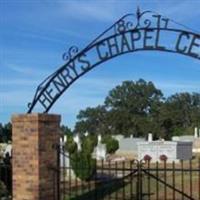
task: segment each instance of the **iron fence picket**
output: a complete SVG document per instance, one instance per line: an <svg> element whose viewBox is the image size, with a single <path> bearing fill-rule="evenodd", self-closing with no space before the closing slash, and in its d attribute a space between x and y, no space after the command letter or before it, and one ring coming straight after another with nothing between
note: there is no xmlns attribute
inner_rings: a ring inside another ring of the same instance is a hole
<svg viewBox="0 0 200 200"><path fill-rule="evenodd" d="M192 177L193 173L192 175L192 160L189 161L190 175L190 196L193 196L193 188L192 185L193 187Z"/></svg>
<svg viewBox="0 0 200 200"><path fill-rule="evenodd" d="M181 172L181 176L182 184L181 185L183 193L184 193L184 176L183 163L184 165L183 160L181 160L181 170L182 168ZM182 200L184 200L184 196L182 193Z"/></svg>
<svg viewBox="0 0 200 200"><path fill-rule="evenodd" d="M199 176L199 200L200 200L200 159L199 157L198 165L199 169L199 174L198 172Z"/></svg>

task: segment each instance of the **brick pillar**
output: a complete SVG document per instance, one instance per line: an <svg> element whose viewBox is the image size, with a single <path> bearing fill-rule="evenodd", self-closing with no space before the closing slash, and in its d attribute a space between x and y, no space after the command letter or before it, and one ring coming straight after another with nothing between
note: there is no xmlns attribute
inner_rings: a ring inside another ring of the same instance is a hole
<svg viewBox="0 0 200 200"><path fill-rule="evenodd" d="M57 167L57 152L52 146L59 143L59 133L60 117L59 115L45 114L23 114L21 115L13 115L12 120L13 129L12 138L12 142L13 150L12 155L13 177L13 200L57 200L55 196L56 187L57 175L52 169L49 169L49 167Z"/></svg>

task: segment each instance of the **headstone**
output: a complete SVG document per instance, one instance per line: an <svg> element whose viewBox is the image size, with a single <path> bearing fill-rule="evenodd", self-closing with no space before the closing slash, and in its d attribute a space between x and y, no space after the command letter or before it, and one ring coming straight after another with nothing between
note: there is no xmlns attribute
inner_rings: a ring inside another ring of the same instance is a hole
<svg viewBox="0 0 200 200"><path fill-rule="evenodd" d="M138 159L141 160L146 156L144 155L149 155L152 159L151 161L153 162L160 161L160 156L163 155L167 156L167 162L178 161L181 159L188 160L192 158L192 142L185 142L165 141L154 141L152 142L139 142L138 145Z"/></svg>
<svg viewBox="0 0 200 200"><path fill-rule="evenodd" d="M183 135L181 136L174 136L172 137L172 141L182 141L189 142L193 142L195 139L193 135Z"/></svg>
<svg viewBox="0 0 200 200"><path fill-rule="evenodd" d="M177 159L182 160L188 160L192 159L192 153L193 143L191 142L179 142L181 141L177 142Z"/></svg>
<svg viewBox="0 0 200 200"><path fill-rule="evenodd" d="M67 137L68 136L64 135L63 140L64 143L68 142L67 141Z"/></svg>
<svg viewBox="0 0 200 200"><path fill-rule="evenodd" d="M81 151L81 145L80 138L78 134L77 133L74 137L74 141L77 145L78 152L79 151Z"/></svg>
<svg viewBox="0 0 200 200"><path fill-rule="evenodd" d="M98 144L100 144L102 140L102 137L99 133L98 138Z"/></svg>
<svg viewBox="0 0 200 200"><path fill-rule="evenodd" d="M12 145L10 144L8 144L5 149L4 153L4 157L8 154L11 158L12 154L11 156L12 152Z"/></svg>
<svg viewBox="0 0 200 200"><path fill-rule="evenodd" d="M137 143L140 142L145 141L145 138L121 138L123 139L119 140L119 148L116 152L117 155L119 156L123 156L127 158L128 159L132 159L137 157Z"/></svg>
<svg viewBox="0 0 200 200"><path fill-rule="evenodd" d="M180 137L178 136L173 136L172 139L172 141L179 141L180 139Z"/></svg>
<svg viewBox="0 0 200 200"><path fill-rule="evenodd" d="M96 159L99 160L105 160L106 158L106 145L104 144L98 144L96 148L95 149L96 155Z"/></svg>
<svg viewBox="0 0 200 200"><path fill-rule="evenodd" d="M198 138L194 140L193 145L193 153L200 153L200 138Z"/></svg>
<svg viewBox="0 0 200 200"><path fill-rule="evenodd" d="M152 142L152 133L149 133L148 136L148 142Z"/></svg>
<svg viewBox="0 0 200 200"><path fill-rule="evenodd" d="M123 139L124 137L124 135L114 135L111 137L119 141Z"/></svg>
<svg viewBox="0 0 200 200"><path fill-rule="evenodd" d="M84 135L87 137L89 134L87 130Z"/></svg>
<svg viewBox="0 0 200 200"><path fill-rule="evenodd" d="M198 129L199 128L195 127L194 132L194 137L197 138L198 138Z"/></svg>

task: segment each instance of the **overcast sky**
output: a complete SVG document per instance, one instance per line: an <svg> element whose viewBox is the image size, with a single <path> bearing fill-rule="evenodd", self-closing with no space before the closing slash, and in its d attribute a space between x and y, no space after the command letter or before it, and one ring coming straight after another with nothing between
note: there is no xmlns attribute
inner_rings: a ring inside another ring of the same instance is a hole
<svg viewBox="0 0 200 200"><path fill-rule="evenodd" d="M140 6L141 10L152 10L190 27L200 32L200 0L161 0L157 1L145 0L136 1L132 0L91 0L27 0L0 0L0 89L0 122L4 123L9 121L12 113L23 113L27 111L27 105L32 99L36 88L39 83L63 64L62 55L70 46L77 45L80 49L84 48L87 44L123 15L130 12L135 13L137 6ZM73 127L79 110L90 106L96 106L103 103L105 97L113 87L125 80L137 80L141 78L155 83L156 87L162 90L166 97L177 92L200 92L200 61L187 57L176 54L153 52L138 52L118 57L97 67L74 83L56 103L49 113L57 113L62 115L62 123Z"/></svg>

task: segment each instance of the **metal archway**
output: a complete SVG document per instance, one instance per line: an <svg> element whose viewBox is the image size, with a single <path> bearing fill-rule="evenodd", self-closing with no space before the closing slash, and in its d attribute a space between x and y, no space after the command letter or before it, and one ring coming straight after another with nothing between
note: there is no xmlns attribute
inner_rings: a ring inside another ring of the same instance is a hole
<svg viewBox="0 0 200 200"><path fill-rule="evenodd" d="M28 113L32 112L34 108L40 106L44 112L48 112L56 101L66 90L73 83L80 77L95 67L115 57L128 53L140 51L158 51L176 53L194 58L200 60L200 34L197 32L168 18L151 11L147 11L141 12L138 8L136 14L127 14L121 18L115 23L101 34L80 52L76 46L69 47L69 51L63 54L63 59L67 62L62 67L48 77L38 86L32 102L28 104ZM167 40L166 40L165 36L169 36Z"/></svg>

